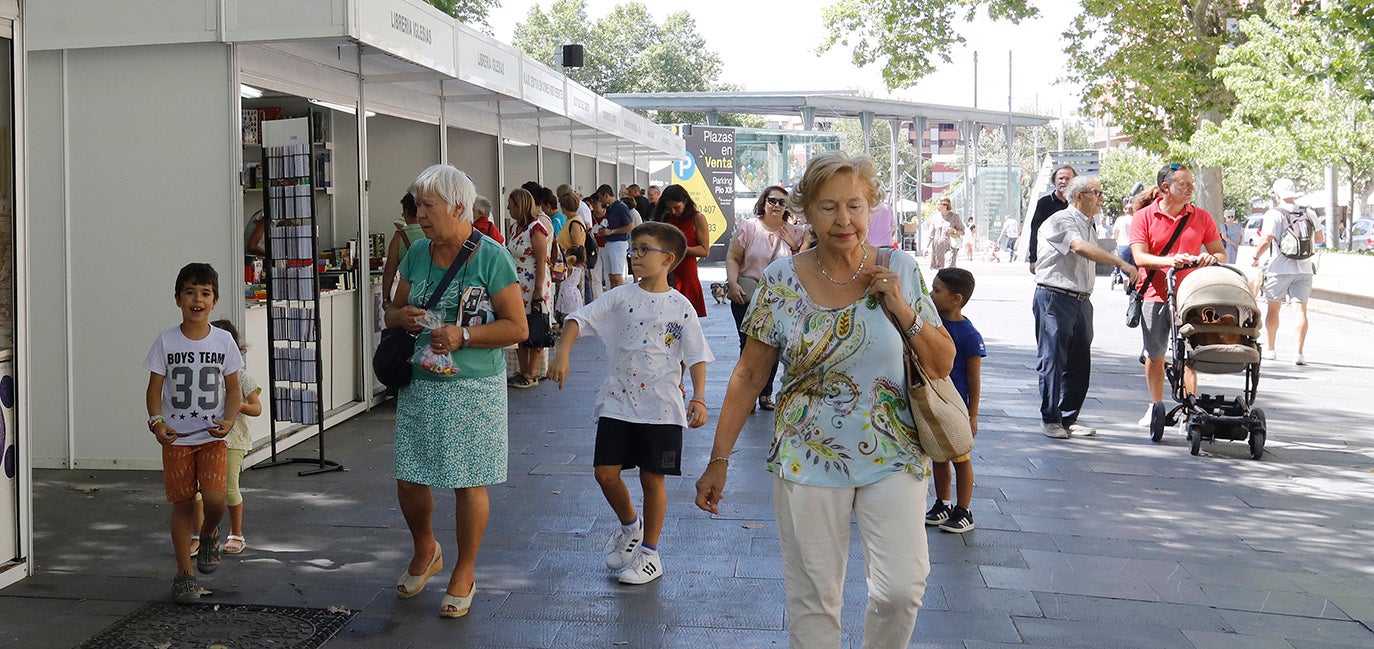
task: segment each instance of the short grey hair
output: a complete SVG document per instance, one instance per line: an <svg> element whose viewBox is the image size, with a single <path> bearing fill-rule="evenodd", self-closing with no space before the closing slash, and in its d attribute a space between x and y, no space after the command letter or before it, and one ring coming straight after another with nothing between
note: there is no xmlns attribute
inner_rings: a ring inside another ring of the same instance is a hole
<svg viewBox="0 0 1374 649"><path fill-rule="evenodd" d="M492 204L485 196L477 196L473 204L473 211L476 216L490 216L492 213Z"/></svg>
<svg viewBox="0 0 1374 649"><path fill-rule="evenodd" d="M1092 189L1091 183L1100 183L1098 177L1094 176L1075 176L1066 187L1064 191L1066 197L1071 204L1076 199L1079 194Z"/></svg>
<svg viewBox="0 0 1374 649"><path fill-rule="evenodd" d="M466 173L449 164L437 164L426 168L419 174L409 190L416 197L423 193L435 194L450 208L461 205L464 209L461 218L469 222L473 220L472 209L477 198L475 185Z"/></svg>

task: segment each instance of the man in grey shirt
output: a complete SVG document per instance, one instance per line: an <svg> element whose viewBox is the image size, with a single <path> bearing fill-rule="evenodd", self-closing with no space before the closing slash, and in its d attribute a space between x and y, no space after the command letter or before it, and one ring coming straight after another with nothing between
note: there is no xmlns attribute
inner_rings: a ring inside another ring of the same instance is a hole
<svg viewBox="0 0 1374 649"><path fill-rule="evenodd" d="M1097 434L1095 429L1077 423L1088 390L1091 368L1090 349L1093 336L1093 309L1089 299L1095 282L1095 263L1112 264L1134 279L1137 268L1097 245L1094 218L1101 213L1103 194L1099 180L1091 175L1072 178L1064 192L1070 206L1049 216L1038 230L1035 265L1036 288L1033 300L1033 313L1037 330L1039 391L1041 398L1042 433L1047 437L1065 439L1074 434L1089 436Z"/></svg>

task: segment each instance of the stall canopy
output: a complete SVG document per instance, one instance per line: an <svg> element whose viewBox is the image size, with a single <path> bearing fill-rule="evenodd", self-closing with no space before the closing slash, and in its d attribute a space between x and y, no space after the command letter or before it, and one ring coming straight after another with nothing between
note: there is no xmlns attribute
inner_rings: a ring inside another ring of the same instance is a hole
<svg viewBox="0 0 1374 649"><path fill-rule="evenodd" d="M557 71L451 17L420 0L294 0L290 2L264 2L256 0L188 0L172 3L159 0L129 0L118 3L93 3L80 0L50 0L29 5L30 23L51 28L33 30L28 49L50 50L205 42L236 43L243 83L362 105L366 109L434 123L468 127L514 139L536 140L598 157L632 161L683 156L683 142L669 131L570 80Z"/></svg>

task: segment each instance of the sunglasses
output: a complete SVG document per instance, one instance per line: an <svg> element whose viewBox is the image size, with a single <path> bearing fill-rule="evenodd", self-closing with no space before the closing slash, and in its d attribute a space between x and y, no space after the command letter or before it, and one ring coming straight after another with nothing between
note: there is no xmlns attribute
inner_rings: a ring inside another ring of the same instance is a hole
<svg viewBox="0 0 1374 649"><path fill-rule="evenodd" d="M657 252L665 254L672 254L668 251L660 248L645 246L637 246L629 248L628 253L630 256L637 257L644 257L650 252Z"/></svg>
<svg viewBox="0 0 1374 649"><path fill-rule="evenodd" d="M769 197L765 199L768 205L777 206L785 206L787 202L787 198L781 198Z"/></svg>

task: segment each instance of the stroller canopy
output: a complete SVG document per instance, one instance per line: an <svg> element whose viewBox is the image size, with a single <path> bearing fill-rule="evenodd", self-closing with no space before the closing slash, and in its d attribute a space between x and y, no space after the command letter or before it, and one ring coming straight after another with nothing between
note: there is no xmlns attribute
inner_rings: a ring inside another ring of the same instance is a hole
<svg viewBox="0 0 1374 649"><path fill-rule="evenodd" d="M1188 323L1194 312L1206 307L1212 307L1218 312L1236 314L1236 322L1227 324L1254 331L1243 335L1258 336L1258 304L1244 277L1234 270L1226 267L1213 266L1195 269L1184 278L1177 289L1176 308L1174 313L1175 323L1181 325Z"/></svg>

